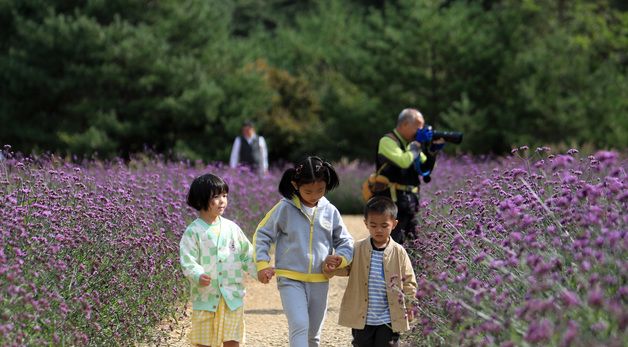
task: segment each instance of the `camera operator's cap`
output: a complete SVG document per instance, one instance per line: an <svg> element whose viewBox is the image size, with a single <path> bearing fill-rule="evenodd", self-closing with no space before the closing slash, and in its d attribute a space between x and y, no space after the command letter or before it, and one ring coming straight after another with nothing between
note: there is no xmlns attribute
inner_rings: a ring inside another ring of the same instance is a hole
<svg viewBox="0 0 628 347"><path fill-rule="evenodd" d="M242 125L242 127L255 127L255 125L253 121L249 120L245 120Z"/></svg>

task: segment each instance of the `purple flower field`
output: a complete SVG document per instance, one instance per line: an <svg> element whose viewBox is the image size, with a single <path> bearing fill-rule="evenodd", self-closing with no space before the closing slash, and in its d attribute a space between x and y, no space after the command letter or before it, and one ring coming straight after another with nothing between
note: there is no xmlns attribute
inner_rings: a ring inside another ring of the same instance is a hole
<svg viewBox="0 0 628 347"><path fill-rule="evenodd" d="M9 152L5 152L6 161L0 161L0 335L0 346L47 345L128 345L133 341L145 340L152 336L152 328L166 317L173 317L187 299L187 283L182 278L178 256L178 241L187 224L196 217L196 212L185 204L186 194L192 180L201 173L212 172L224 177L230 186L230 203L225 215L239 224L246 233L252 234L257 223L279 198L274 175L262 180L246 169L236 170L221 166L205 166L186 163L167 163L157 160L135 160L126 165L120 162L91 162L80 165L70 164L56 157L30 158L15 157Z"/></svg>
<svg viewBox="0 0 628 347"><path fill-rule="evenodd" d="M617 153L602 151L587 157L572 149L565 155L551 155L548 148L539 148L533 153L524 147L513 151L513 157L499 161L474 161L469 158L439 161L436 177L422 194L422 214L424 221L420 236L409 248L415 262L419 287L416 294L418 324L410 337L419 345L444 346L625 346L628 339L628 212L627 164Z"/></svg>
<svg viewBox="0 0 628 347"><path fill-rule="evenodd" d="M587 158L574 151L554 156L545 148L533 152L521 147L508 158L493 160L469 157L440 159L431 183L423 186L421 215L423 222L420 237L407 247L415 262L418 283L415 330L402 338L419 346L622 346L628 338L628 260L626 160L614 152L599 152ZM195 211L185 205L186 192L193 178L208 171L223 177L231 185L226 217L235 220L249 236L259 221L280 197L276 188L281 170L261 179L245 169L233 170L220 164L176 163L142 156L127 163L91 161L76 165L53 156L35 158L16 156L5 147L5 159L0 164L0 346L47 345L130 345L137 341L154 341L164 329L159 323L179 316L189 294L178 263L178 241L187 224L195 217ZM334 191L332 202L351 206L361 199L359 184L372 168L356 162L335 164L345 188Z"/></svg>

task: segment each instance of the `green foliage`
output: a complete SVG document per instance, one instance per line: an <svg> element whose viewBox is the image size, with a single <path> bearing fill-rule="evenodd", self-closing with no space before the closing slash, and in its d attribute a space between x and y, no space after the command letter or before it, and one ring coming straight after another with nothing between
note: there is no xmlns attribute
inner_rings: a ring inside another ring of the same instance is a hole
<svg viewBox="0 0 628 347"><path fill-rule="evenodd" d="M110 13L93 2L82 8L76 7L64 13L62 8L51 5L41 18L32 18L26 10L14 14L15 35L9 41L9 48L3 57L3 80L15 81L3 95L4 108L1 117L7 121L17 118L21 120L11 132L2 135L19 146L36 143L46 150L57 150L88 154L99 151L106 155L139 152L145 144L159 151L167 151L179 136L177 129L198 128L196 119L217 119L216 102L223 92L215 88L200 61L194 58L198 53L188 47L205 38L198 38L193 35L179 35L182 29L166 20L155 25L149 21L159 19L158 9L151 11L140 21L134 16L141 14L133 11L109 18L97 17L99 13ZM199 23L208 20L218 20L221 16L210 12L218 10L199 1L194 12L197 18L179 18L179 23ZM32 129L39 129L41 123L46 131L42 140ZM169 11L169 19L180 13ZM187 43L181 43L181 37L188 39Z"/></svg>
<svg viewBox="0 0 628 347"><path fill-rule="evenodd" d="M232 141L244 119L254 119L269 145L271 161L292 160L305 153L318 153L333 161L345 157L372 160L377 137L394 126L397 113L405 107L418 107L436 129L464 131L466 140L459 146L446 146L450 152L503 153L518 145L574 145L624 149L628 144L628 89L626 63L628 16L623 5L615 1L438 1L282 1L236 0L227 2L187 1L75 1L7 0L0 2L0 85L0 140L24 152L50 151L83 155L126 156L149 149L172 156L211 161L228 159Z"/></svg>
<svg viewBox="0 0 628 347"><path fill-rule="evenodd" d="M508 106L505 111L511 114L522 114L521 119L513 123L513 128L509 138L512 144L529 144L550 143L571 142L575 144L594 143L598 146L625 148L628 143L626 133L628 122L624 116L628 110L625 66L616 63L622 58L613 46L623 41L626 48L626 40L612 33L609 27L610 22L603 17L597 16L593 24L588 16L595 12L601 11L612 18L615 14L603 6L577 2L571 5L571 19L548 16L548 9L539 7L530 10L528 14L544 33L544 37L533 38L508 64L507 69L511 75L508 80L518 98L516 103ZM606 46L602 57L597 49ZM607 42L613 35L612 44Z"/></svg>
<svg viewBox="0 0 628 347"><path fill-rule="evenodd" d="M267 88L271 92L270 96L271 102L267 108L258 110L257 117L262 131L266 130L273 135L268 138L269 155L279 157L293 161L306 154L312 133L318 131L320 121L318 115L320 111L319 101L313 92L307 80L299 76L293 76L288 71L275 68L262 61L256 61L250 68L261 75Z"/></svg>

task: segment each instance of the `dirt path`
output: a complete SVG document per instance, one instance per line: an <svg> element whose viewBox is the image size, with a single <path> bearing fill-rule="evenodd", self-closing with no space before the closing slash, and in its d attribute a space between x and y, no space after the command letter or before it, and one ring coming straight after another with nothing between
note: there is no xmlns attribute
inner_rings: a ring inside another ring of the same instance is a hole
<svg viewBox="0 0 628 347"><path fill-rule="evenodd" d="M245 299L246 344L240 346L253 347L281 347L288 346L288 324L282 308L281 302L275 278L269 284L265 285L253 280L247 281L247 293ZM321 338L321 347L340 347L351 346L351 336L350 329L337 324L339 308L347 281L347 278L334 277L330 282L328 309ZM183 318L180 325L172 332L170 338L161 345L167 346L189 347L187 336L190 326L189 318ZM364 225L362 216L343 216L344 221L355 240L363 239L368 233Z"/></svg>

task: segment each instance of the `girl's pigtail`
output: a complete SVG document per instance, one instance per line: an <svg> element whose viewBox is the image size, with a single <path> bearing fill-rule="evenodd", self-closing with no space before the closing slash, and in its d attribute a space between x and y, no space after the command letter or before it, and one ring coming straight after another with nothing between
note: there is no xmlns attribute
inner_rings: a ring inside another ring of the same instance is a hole
<svg viewBox="0 0 628 347"><path fill-rule="evenodd" d="M294 181L294 177L297 171L293 168L288 168L283 174L279 184L278 190L282 196L288 199L292 199L292 198L296 191L293 185L292 186L292 181Z"/></svg>
<svg viewBox="0 0 628 347"><path fill-rule="evenodd" d="M328 162L326 161L322 161L323 166L325 167L328 173L328 177L329 177L327 184L326 191L330 191L338 187L339 183L339 178L335 170L332 165Z"/></svg>

